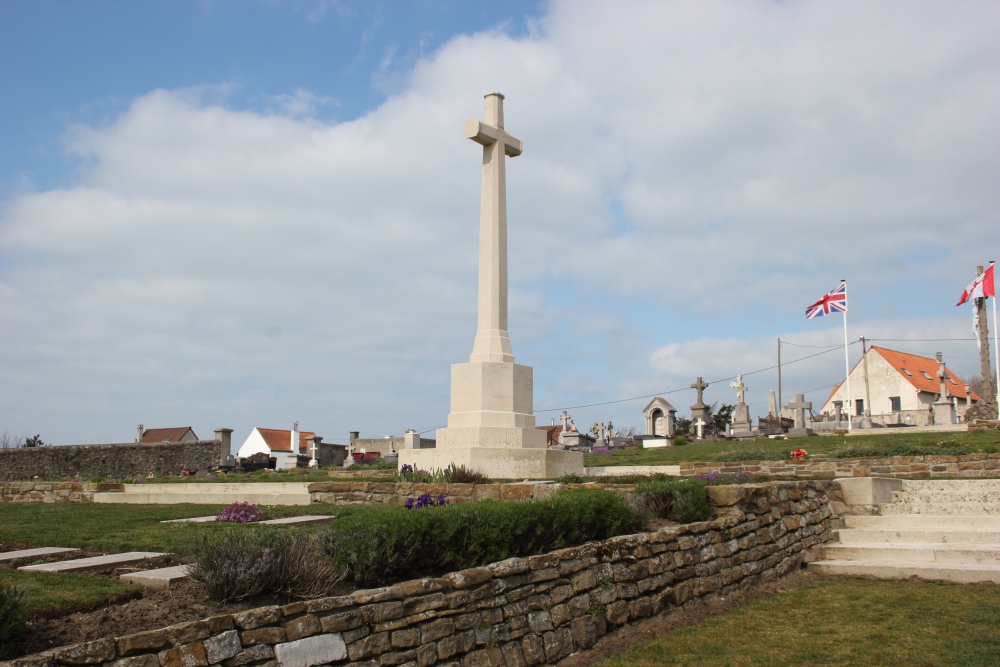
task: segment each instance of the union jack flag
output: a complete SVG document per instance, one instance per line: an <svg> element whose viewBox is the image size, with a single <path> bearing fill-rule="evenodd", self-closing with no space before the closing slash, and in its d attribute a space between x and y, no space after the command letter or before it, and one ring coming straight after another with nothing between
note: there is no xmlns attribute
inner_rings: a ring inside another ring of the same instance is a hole
<svg viewBox="0 0 1000 667"><path fill-rule="evenodd" d="M842 282L839 286L827 294L818 301L808 307L805 312L808 320L817 317L829 314L832 312L847 312L847 306L846 282Z"/></svg>

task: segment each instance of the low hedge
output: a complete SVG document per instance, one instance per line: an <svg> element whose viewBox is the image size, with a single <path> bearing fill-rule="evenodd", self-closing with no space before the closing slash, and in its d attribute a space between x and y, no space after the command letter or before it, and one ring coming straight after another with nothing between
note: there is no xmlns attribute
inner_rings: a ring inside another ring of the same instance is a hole
<svg viewBox="0 0 1000 667"><path fill-rule="evenodd" d="M12 657L18 654L28 636L28 618L27 603L22 589L16 586L0 582L0 659Z"/></svg>
<svg viewBox="0 0 1000 667"><path fill-rule="evenodd" d="M684 523L708 520L714 516L707 492L707 482L704 478L674 478L658 481L636 484L635 489L635 503L639 512Z"/></svg>
<svg viewBox="0 0 1000 667"><path fill-rule="evenodd" d="M602 490L571 489L559 491L549 500L532 502L488 501L411 510L400 507L373 507L368 511L340 518L322 534L321 539L326 555L359 586L368 587L403 579L476 567L511 557L539 554L557 548L632 532L637 526L629 501L620 495Z"/></svg>
<svg viewBox="0 0 1000 667"><path fill-rule="evenodd" d="M916 445L900 443L889 445L859 446L838 450L825 455L831 458L859 458L869 456L879 457L900 456L943 455L950 456L970 454L974 451L967 447L959 445Z"/></svg>

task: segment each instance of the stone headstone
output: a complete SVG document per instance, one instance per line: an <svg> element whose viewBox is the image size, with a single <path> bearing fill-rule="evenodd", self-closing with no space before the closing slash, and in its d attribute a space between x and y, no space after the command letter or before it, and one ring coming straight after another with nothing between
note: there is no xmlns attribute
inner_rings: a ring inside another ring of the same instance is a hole
<svg viewBox="0 0 1000 667"><path fill-rule="evenodd" d="M947 372L946 365L943 361L942 355L939 351L936 355L939 366L936 374L939 379L939 395L938 400L932 405L934 425L949 424L955 424L957 421L957 412L953 403L949 397L949 391L947 385Z"/></svg>
<svg viewBox="0 0 1000 667"><path fill-rule="evenodd" d="M700 440L704 438L704 428L707 424L704 419L700 417L692 423L695 429L696 438Z"/></svg>
<svg viewBox="0 0 1000 667"><path fill-rule="evenodd" d="M752 426L750 419L748 407L745 402L745 393L747 388L742 379L742 375L737 375L737 381L729 384L737 390L737 401L732 416L732 435L738 437L751 435Z"/></svg>
<svg viewBox="0 0 1000 667"><path fill-rule="evenodd" d="M695 383L690 386L697 390L697 396L696 403L691 406L691 415L692 423L700 419L706 422L709 417L709 407L703 401L703 392L709 385L703 381L701 377L698 377Z"/></svg>
<svg viewBox="0 0 1000 667"><path fill-rule="evenodd" d="M803 394L796 394L794 400L787 405L793 410L794 418L794 427L788 430L788 435L794 437L799 437L806 436L812 433L811 429L807 427L805 415L804 414L805 410L811 410L812 406L811 402L805 402Z"/></svg>

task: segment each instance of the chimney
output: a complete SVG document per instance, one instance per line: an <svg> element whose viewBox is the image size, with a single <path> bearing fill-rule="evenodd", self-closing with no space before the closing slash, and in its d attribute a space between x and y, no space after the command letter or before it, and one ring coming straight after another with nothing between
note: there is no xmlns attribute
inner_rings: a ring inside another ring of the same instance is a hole
<svg viewBox="0 0 1000 667"><path fill-rule="evenodd" d="M136 443L140 443L144 434L144 425L140 424L139 424L137 428L137 437L135 441Z"/></svg>
<svg viewBox="0 0 1000 667"><path fill-rule="evenodd" d="M291 433L290 439L291 451L295 454L299 453L300 445L299 425L298 421L295 421Z"/></svg>

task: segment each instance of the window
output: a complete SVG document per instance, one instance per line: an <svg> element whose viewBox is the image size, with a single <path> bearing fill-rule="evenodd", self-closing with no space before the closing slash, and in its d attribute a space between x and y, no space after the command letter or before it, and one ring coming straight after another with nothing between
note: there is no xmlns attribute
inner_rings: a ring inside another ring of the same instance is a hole
<svg viewBox="0 0 1000 667"><path fill-rule="evenodd" d="M912 373L907 369L905 368L900 369L908 376L912 377Z"/></svg>
<svg viewBox="0 0 1000 667"><path fill-rule="evenodd" d="M957 386L959 385L955 382L955 380L949 377L948 380L952 385Z"/></svg>
<svg viewBox="0 0 1000 667"><path fill-rule="evenodd" d="M921 370L920 372L926 379L934 381L933 380L933 378L925 371Z"/></svg>
<svg viewBox="0 0 1000 667"><path fill-rule="evenodd" d="M891 412L901 412L901 397L897 396L889 397L890 405Z"/></svg>
<svg viewBox="0 0 1000 667"><path fill-rule="evenodd" d="M855 416L862 416L864 413L864 399L855 399Z"/></svg>

